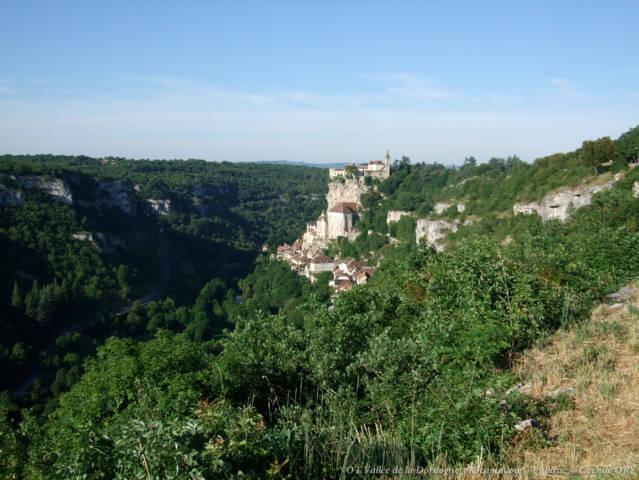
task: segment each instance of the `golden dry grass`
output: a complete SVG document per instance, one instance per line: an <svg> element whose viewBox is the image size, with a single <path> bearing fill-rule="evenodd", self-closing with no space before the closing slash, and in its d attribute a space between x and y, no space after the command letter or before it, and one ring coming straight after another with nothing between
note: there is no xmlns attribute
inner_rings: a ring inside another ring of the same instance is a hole
<svg viewBox="0 0 639 480"><path fill-rule="evenodd" d="M553 468L565 471L585 471L591 468L606 466L636 466L635 475L624 474L639 479L639 303L636 296L620 308L612 308L606 304L597 307L589 321L570 330L558 332L543 347L533 349L523 354L516 364L515 371L522 380L531 381L533 385L532 396L540 400L554 390L572 387L576 390L573 396L574 407L560 412L550 418L548 436L553 439L552 446L535 450L524 447L523 441L510 452L527 473L539 468ZM570 478L570 475L560 474L553 478Z"/></svg>
<svg viewBox="0 0 639 480"><path fill-rule="evenodd" d="M503 480L514 479L524 480L546 478L560 479L569 478L598 479L639 478L639 299L635 296L621 308L611 309L609 304L602 304L594 311L590 320L567 331L559 331L547 340L543 346L526 351L517 361L514 370L523 382L532 382L533 388L528 394L541 401L557 389L575 388L574 394L570 395L573 405L553 415L546 423L547 432L527 430L518 437L507 454L511 462L521 470L516 474L479 474L471 472L489 467L480 457L468 470L435 478L471 480L491 478ZM536 447L534 440L545 437L550 440L548 445ZM633 284L634 289L639 292L639 284Z"/></svg>
<svg viewBox="0 0 639 480"><path fill-rule="evenodd" d="M547 339L542 346L526 351L516 361L514 370L522 382L532 382L533 388L527 394L542 402L555 390L574 388L574 394L567 396L572 402L544 421L546 430L528 429L517 437L507 453L508 465L495 465L484 461L481 455L470 465L456 469L443 464L439 474L379 475L380 479L434 478L445 480L468 480L491 479L507 480L558 479L639 479L639 299L636 295L620 308L613 308L607 303L595 309L590 319L568 330L559 331ZM499 473L499 469L507 468L518 468L517 473ZM639 281L631 286L639 293Z"/></svg>

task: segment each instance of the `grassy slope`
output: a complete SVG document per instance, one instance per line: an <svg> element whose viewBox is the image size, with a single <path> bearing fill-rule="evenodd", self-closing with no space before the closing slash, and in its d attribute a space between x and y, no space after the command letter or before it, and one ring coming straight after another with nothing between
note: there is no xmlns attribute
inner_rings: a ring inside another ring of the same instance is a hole
<svg viewBox="0 0 639 480"><path fill-rule="evenodd" d="M605 303L595 308L589 319L568 329L562 329L541 340L539 346L524 352L517 360L513 369L523 384L530 383L533 388L524 394L540 404L546 402L552 392L573 388L572 392L562 395L564 408L558 409L534 428L528 428L517 436L506 454L509 464L502 466L486 461L480 456L471 464L456 470L447 465L441 465L442 474L434 477L443 479L476 480L487 478L498 478L504 480L528 480L546 478L569 479L581 478L614 480L618 479L639 478L639 401L639 294L635 294L622 305ZM516 474L487 474L484 469L520 469ZM630 286L639 293L639 280ZM393 478L414 478L401 475Z"/></svg>
<svg viewBox="0 0 639 480"><path fill-rule="evenodd" d="M639 299L636 294L621 307L603 304L596 309L588 321L569 330L556 332L543 346L531 350L522 355L515 370L522 379L532 382L533 388L530 395L538 399L559 388L575 388L575 393L572 397L572 407L555 414L549 418L547 435L552 440L547 447L535 449L528 440L535 435L534 431L524 433L511 451L512 455L518 458L527 471L536 466L552 466L566 469L593 468L599 466L636 466L635 474L639 476L639 442L637 438L639 431L639 381ZM634 282L634 289L639 292L639 282Z"/></svg>

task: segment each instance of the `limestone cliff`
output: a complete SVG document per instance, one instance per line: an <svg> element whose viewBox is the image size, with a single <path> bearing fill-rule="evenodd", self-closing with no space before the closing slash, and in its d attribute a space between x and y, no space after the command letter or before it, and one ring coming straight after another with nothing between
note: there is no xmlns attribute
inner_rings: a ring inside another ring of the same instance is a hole
<svg viewBox="0 0 639 480"><path fill-rule="evenodd" d="M69 204L73 204L73 195L66 181L58 178L48 178L38 175L12 176L8 176L12 182L26 189L38 189L52 196L57 202ZM15 189L1 184L0 189L0 201L4 204L10 203L23 204L23 194Z"/></svg>
<svg viewBox="0 0 639 480"><path fill-rule="evenodd" d="M329 210L339 203L355 203L361 208L361 194L366 193L370 188L356 178L354 179L344 179L344 183L338 180L329 181L329 190L326 196Z"/></svg>
<svg viewBox="0 0 639 480"><path fill-rule="evenodd" d="M134 189L133 187L117 181L111 180L98 180L98 186L101 191L106 193L108 197L104 199L103 205L121 209L126 215L135 216L137 213L137 202L134 195Z"/></svg>
<svg viewBox="0 0 639 480"><path fill-rule="evenodd" d="M109 179L98 179L87 176L74 174L76 175L69 175L68 178L77 194L77 202L81 207L98 209L117 208L121 210L126 214L132 216L137 215L138 207L135 185L131 184Z"/></svg>
<svg viewBox="0 0 639 480"><path fill-rule="evenodd" d="M416 227L416 241L419 242L423 238L425 238L427 245L434 245L438 251L442 251L445 248L442 242L449 233L457 231L460 221L456 220L450 222L441 219L435 220L426 218L422 219L418 219Z"/></svg>
<svg viewBox="0 0 639 480"><path fill-rule="evenodd" d="M146 201L150 208L153 213L160 216L167 215L172 212L172 205L170 199L147 199Z"/></svg>
<svg viewBox="0 0 639 480"><path fill-rule="evenodd" d="M370 189L356 178L354 179L341 179L329 181L329 190L326 196L328 207L327 213L323 212L317 220L308 224L306 231L302 236L301 249L308 255L316 254L328 246L330 240L342 236L354 240L358 233L353 227L361 205L361 195Z"/></svg>
<svg viewBox="0 0 639 480"><path fill-rule="evenodd" d="M404 216L410 216L414 217L416 216L414 212L399 210L389 210L387 214L387 218L386 221L387 225L391 223L392 222L397 222Z"/></svg>
<svg viewBox="0 0 639 480"><path fill-rule="evenodd" d="M6 186L0 183L0 205L6 205L13 204L22 205L24 201L24 197L23 193L19 191Z"/></svg>
<svg viewBox="0 0 639 480"><path fill-rule="evenodd" d="M463 203L447 202L439 202L435 204L434 209L435 213L439 215L449 208L455 205L457 206L457 210L460 214L461 213L465 211L465 204Z"/></svg>
<svg viewBox="0 0 639 480"><path fill-rule="evenodd" d="M518 203L513 206L513 214L516 215L520 213L527 214L538 213L544 221L552 219L558 219L563 222L569 218L571 209L577 209L583 206L589 205L594 194L611 188L617 179L602 184L586 185L575 188L563 189L547 195L539 203L535 202L527 203Z"/></svg>

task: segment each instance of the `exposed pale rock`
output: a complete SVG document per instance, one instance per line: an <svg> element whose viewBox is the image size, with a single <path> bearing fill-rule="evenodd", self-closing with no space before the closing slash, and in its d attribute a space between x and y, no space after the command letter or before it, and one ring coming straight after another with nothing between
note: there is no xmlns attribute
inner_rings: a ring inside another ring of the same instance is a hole
<svg viewBox="0 0 639 480"><path fill-rule="evenodd" d="M409 216L414 217L416 216L414 212L398 210L389 210L387 214L387 218L386 221L387 225L391 223L392 222L397 222L404 216Z"/></svg>
<svg viewBox="0 0 639 480"><path fill-rule="evenodd" d="M434 245L437 250L441 251L445 248L441 242L449 233L458 231L459 220L455 220L454 222L450 222L440 219L436 220L426 219L418 219L416 229L416 240L418 244L422 238L425 238L427 245Z"/></svg>
<svg viewBox="0 0 639 480"><path fill-rule="evenodd" d="M361 207L361 194L368 191L368 187L356 179L345 179L344 184L340 181L329 182L329 190L326 196L328 210L320 215L316 221L308 224L306 231L302 237L302 250L309 255L316 255L328 246L330 239L335 239L339 237L345 237L352 241L360 233L352 227L357 218L358 211Z"/></svg>
<svg viewBox="0 0 639 480"><path fill-rule="evenodd" d="M24 198L23 193L17 190L12 189L0 183L0 205L7 205L11 204L22 205L24 202Z"/></svg>
<svg viewBox="0 0 639 480"><path fill-rule="evenodd" d="M635 198L639 197L639 181L635 181L633 185L633 195Z"/></svg>
<svg viewBox="0 0 639 480"><path fill-rule="evenodd" d="M361 207L361 194L366 192L370 189L363 182L359 182L358 179L345 179L344 183L334 181L329 183L329 190L326 196L326 198L328 205L327 209L329 210L339 203L347 202L354 203Z"/></svg>
<svg viewBox="0 0 639 480"><path fill-rule="evenodd" d="M99 189L108 194L109 199L98 203L108 207L115 207L119 208L128 215L133 216L137 214L137 204L133 195L133 188L120 182L112 180L98 180Z"/></svg>
<svg viewBox="0 0 639 480"><path fill-rule="evenodd" d="M168 215L172 210L172 205L170 199L146 199L147 202L153 213L160 215Z"/></svg>
<svg viewBox="0 0 639 480"><path fill-rule="evenodd" d="M26 175L28 176L11 177L15 182L21 185L25 188L30 189L36 188L41 190L54 197L57 202L68 204L73 204L73 198L72 193L68 185L64 180L57 178L45 178L44 176L32 175ZM14 203L21 203L22 198L20 193L16 199L20 201Z"/></svg>
<svg viewBox="0 0 639 480"><path fill-rule="evenodd" d="M533 419L527 419L517 423L514 427L515 429L519 431L523 431L529 428L532 428L538 425Z"/></svg>
<svg viewBox="0 0 639 480"><path fill-rule="evenodd" d="M626 309L625 308L625 304L623 303L616 303L612 305L610 305L608 309L609 313L612 313Z"/></svg>
<svg viewBox="0 0 639 480"><path fill-rule="evenodd" d="M459 213L461 213L465 211L465 204L463 203L443 202L439 202L435 204L434 208L435 214L439 215L441 214L449 208L455 205L457 206L457 209Z"/></svg>
<svg viewBox="0 0 639 480"><path fill-rule="evenodd" d="M576 209L590 204L592 196L596 193L613 188L614 180L601 185L593 185L561 190L557 192L549 194L539 203L535 202L527 203L518 203L513 206L513 212L515 216L520 213L527 214L538 213L543 220L558 219L562 222L568 220L570 209L572 208Z"/></svg>
<svg viewBox="0 0 639 480"><path fill-rule="evenodd" d="M516 392L523 393L528 393L532 391L533 386L531 382L527 382L529 383L520 383L509 389L504 395L504 399L499 403L504 404L506 403L506 398L512 394Z"/></svg>
<svg viewBox="0 0 639 480"><path fill-rule="evenodd" d="M93 236L91 232L80 232L72 234L72 238L76 239L76 240L93 242L94 240Z"/></svg>
<svg viewBox="0 0 639 480"><path fill-rule="evenodd" d="M626 286L620 289L620 290L609 295L608 296L609 299L615 302L623 302L628 300L632 298L637 295L637 291L631 287Z"/></svg>

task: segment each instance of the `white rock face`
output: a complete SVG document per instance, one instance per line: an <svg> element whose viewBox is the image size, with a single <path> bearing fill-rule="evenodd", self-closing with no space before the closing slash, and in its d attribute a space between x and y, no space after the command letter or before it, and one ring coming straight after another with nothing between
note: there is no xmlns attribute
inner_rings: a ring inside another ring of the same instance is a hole
<svg viewBox="0 0 639 480"><path fill-rule="evenodd" d="M527 419L517 423L514 427L515 429L519 431L523 431L529 428L533 428L535 425L535 421L532 419Z"/></svg>
<svg viewBox="0 0 639 480"><path fill-rule="evenodd" d="M403 216L409 216L413 217L417 216L413 212L397 210L397 211L390 210L388 212L386 221L387 225L391 223L392 222L396 222L400 220Z"/></svg>
<svg viewBox="0 0 639 480"><path fill-rule="evenodd" d="M338 181L333 181L329 182L329 190L326 196L326 198L328 205L327 210L329 210L337 204L343 202L350 203L355 203L359 206L361 206L361 194L366 192L370 189L362 182L361 184L357 179L346 179L344 184Z"/></svg>
<svg viewBox="0 0 639 480"><path fill-rule="evenodd" d="M453 203L443 202L439 202L435 204L434 208L435 214L439 215L449 208L454 205L458 206L457 207L458 212L461 213L465 211L465 204L463 203Z"/></svg>
<svg viewBox="0 0 639 480"><path fill-rule="evenodd" d="M171 213L172 209L171 200L169 199L147 199L147 202L154 213L158 215L166 215Z"/></svg>
<svg viewBox="0 0 639 480"><path fill-rule="evenodd" d="M327 247L330 239L334 239L342 236L354 241L359 232L352 227L356 219L356 213L344 211L339 212L330 211L340 203L351 204L354 210L361 208L361 194L366 192L370 189L364 183L360 183L358 179L345 179L344 184L339 181L329 181L329 190L326 196L328 207L327 211L320 216L317 221L309 223L306 231L302 237L302 250L311 256L320 253L322 249Z"/></svg>
<svg viewBox="0 0 639 480"><path fill-rule="evenodd" d="M635 198L639 197L639 181L635 181L633 185L633 195Z"/></svg>
<svg viewBox="0 0 639 480"><path fill-rule="evenodd" d="M563 222L568 219L571 208L577 209L590 204L591 200L593 194L612 188L614 180L601 185L594 185L561 190L557 192L549 194L539 203L535 202L529 203L518 203L513 206L513 212L515 216L520 213L527 214L538 213L544 221L552 219L558 219Z"/></svg>
<svg viewBox="0 0 639 480"><path fill-rule="evenodd" d="M428 245L434 245L438 251L443 251L444 246L441 242L449 233L458 231L459 220L455 220L454 222L449 222L444 220L418 219L416 229L416 240L418 244L422 238L425 238Z"/></svg>
<svg viewBox="0 0 639 480"><path fill-rule="evenodd" d="M93 242L94 240L93 236L91 232L80 232L72 234L72 238L76 239L76 240Z"/></svg>
<svg viewBox="0 0 639 480"><path fill-rule="evenodd" d="M2 184L0 184L0 205L7 205L11 204L22 205L24 202L24 197L22 192L9 188Z"/></svg>
<svg viewBox="0 0 639 480"><path fill-rule="evenodd" d="M133 216L137 214L137 206L133 194L133 188L119 182L112 180L99 180L98 183L100 189L108 194L109 198L108 202L104 202L106 206L119 207L125 214Z"/></svg>
<svg viewBox="0 0 639 480"><path fill-rule="evenodd" d="M71 204L73 203L73 199L71 191L67 183L61 179L55 178L46 179L42 176L32 175L26 176L12 177L17 183L28 189L36 188L44 191L55 198L55 200L61 203Z"/></svg>

